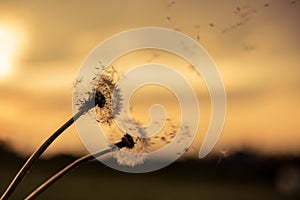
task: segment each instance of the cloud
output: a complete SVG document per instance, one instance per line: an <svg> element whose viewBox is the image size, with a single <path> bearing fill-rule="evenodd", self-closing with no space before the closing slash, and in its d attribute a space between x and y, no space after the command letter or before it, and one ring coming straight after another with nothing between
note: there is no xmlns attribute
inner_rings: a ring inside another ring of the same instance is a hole
<svg viewBox="0 0 300 200"><path fill-rule="evenodd" d="M1 120L7 122L7 128L16 127L15 136L26 137L35 129L39 129L46 132L48 126L54 129L59 121L71 113L71 100L72 82L81 63L91 50L100 42L112 35L128 29L146 26L157 26L171 28L177 28L197 40L208 52L219 68L224 81L228 97L228 106L229 119L226 126L225 139L227 144L235 145L241 139L259 149L261 144L261 135L265 140L276 141L277 146L287 129L294 133L291 138L284 137L287 149L289 140L300 146L298 142L299 138L295 133L299 130L295 124L299 118L293 111L297 108L300 94L299 41L300 30L299 21L300 16L298 4L291 5L286 1L272 1L268 7L264 6L265 2L257 1L244 1L240 4L235 1L229 1L225 3L218 1L179 1L171 7L167 6L168 2L159 0L155 1L141 1L137 0L121 1L117 0L109 1L58 1L46 0L37 2L13 1L0 1L0 14L1 20L22 24L27 36L27 45L23 52L14 76L8 81L0 84L1 98L0 103L2 111ZM234 13L238 6L241 11L250 12L243 25L236 25L242 21L241 16ZM243 135L242 131L251 132L251 140ZM34 120L39 121L39 128L32 127ZM270 145L270 149L275 152L277 147ZM272 138L272 132L276 132L276 138ZM29 144L33 145L33 141L25 141ZM168 15L172 21L165 20ZM276 112L269 114L276 107ZM6 123L0 123L4 127Z"/></svg>

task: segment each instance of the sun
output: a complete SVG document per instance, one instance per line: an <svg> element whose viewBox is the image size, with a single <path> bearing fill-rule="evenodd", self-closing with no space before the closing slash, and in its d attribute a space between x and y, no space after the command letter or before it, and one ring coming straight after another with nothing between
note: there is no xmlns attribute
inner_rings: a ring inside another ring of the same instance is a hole
<svg viewBox="0 0 300 200"><path fill-rule="evenodd" d="M6 76L7 75L11 72L14 59L15 59L17 43L18 38L16 34L13 31L6 27L1 27L0 25L0 77Z"/></svg>

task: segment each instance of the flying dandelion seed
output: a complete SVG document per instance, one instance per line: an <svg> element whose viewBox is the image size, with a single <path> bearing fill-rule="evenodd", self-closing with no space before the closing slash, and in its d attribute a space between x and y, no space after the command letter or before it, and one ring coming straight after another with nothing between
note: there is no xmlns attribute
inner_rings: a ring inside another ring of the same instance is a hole
<svg viewBox="0 0 300 200"><path fill-rule="evenodd" d="M178 31L179 31L179 28L176 28L171 17L170 16L166 16L166 18L169 22L171 25L173 30Z"/></svg>
<svg viewBox="0 0 300 200"><path fill-rule="evenodd" d="M239 17L239 20L222 29L221 32L223 34L228 32L231 31L235 30L247 24L254 15L259 14L257 13L261 10L260 9L256 9L249 7L246 5L242 6L238 6L234 9L233 13ZM265 8L266 8L270 6L271 5L267 3L262 6Z"/></svg>
<svg viewBox="0 0 300 200"><path fill-rule="evenodd" d="M174 25L170 16L166 16L167 21L169 21L169 22L173 28L174 30Z"/></svg>
<svg viewBox="0 0 300 200"><path fill-rule="evenodd" d="M175 6L176 1L172 1L168 3L167 7L169 8L173 6L174 4Z"/></svg>
<svg viewBox="0 0 300 200"><path fill-rule="evenodd" d="M249 52L254 51L256 48L256 46L252 45L246 45L248 44L244 45L243 49L245 50L243 51Z"/></svg>
<svg viewBox="0 0 300 200"><path fill-rule="evenodd" d="M292 5L295 4L300 0L292 0L294 1L290 1L291 6Z"/></svg>
<svg viewBox="0 0 300 200"><path fill-rule="evenodd" d="M199 40L200 42L200 36L199 32L200 26L198 25L196 25L195 28L197 32L196 38L198 42Z"/></svg>

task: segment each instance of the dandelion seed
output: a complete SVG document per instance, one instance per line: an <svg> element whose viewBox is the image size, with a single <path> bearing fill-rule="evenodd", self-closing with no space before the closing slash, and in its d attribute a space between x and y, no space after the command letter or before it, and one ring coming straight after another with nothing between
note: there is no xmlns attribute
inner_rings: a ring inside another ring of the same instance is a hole
<svg viewBox="0 0 300 200"><path fill-rule="evenodd" d="M178 31L181 29L177 28L176 28L170 16L166 16L166 19L169 21L171 25L173 30Z"/></svg>
<svg viewBox="0 0 300 200"><path fill-rule="evenodd" d="M145 154L135 153L129 153L125 150L121 149L122 150L117 151L112 154L112 157L116 159L118 164L124 166L135 167L135 166L143 164L145 160L146 159Z"/></svg>
<svg viewBox="0 0 300 200"><path fill-rule="evenodd" d="M76 78L73 84L74 86L75 87L82 82L82 77L81 77L77 79Z"/></svg>
<svg viewBox="0 0 300 200"><path fill-rule="evenodd" d="M167 7L169 7L169 8L173 6L173 4L174 6L176 2L174 1L172 1L168 3Z"/></svg>
<svg viewBox="0 0 300 200"><path fill-rule="evenodd" d="M195 28L197 32L197 36L196 37L199 42L200 38L199 32L200 26L198 25L196 25Z"/></svg>
<svg viewBox="0 0 300 200"><path fill-rule="evenodd" d="M212 27L216 26L212 23L209 23L210 28L211 27Z"/></svg>
<svg viewBox="0 0 300 200"><path fill-rule="evenodd" d="M244 50L248 52L255 50L257 48L253 45L244 45Z"/></svg>
<svg viewBox="0 0 300 200"><path fill-rule="evenodd" d="M300 0L294 0L289 3L292 5L298 2Z"/></svg>

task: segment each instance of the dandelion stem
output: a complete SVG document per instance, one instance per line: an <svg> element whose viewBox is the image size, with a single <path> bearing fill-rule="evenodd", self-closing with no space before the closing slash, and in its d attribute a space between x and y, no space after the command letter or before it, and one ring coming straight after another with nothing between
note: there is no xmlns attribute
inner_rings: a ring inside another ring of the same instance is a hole
<svg viewBox="0 0 300 200"><path fill-rule="evenodd" d="M85 163L93 160L96 158L106 154L114 150L116 148L110 148L101 151L94 154L90 154L82 157L74 161L62 169L42 184L25 198L25 200L30 200L34 199L38 196L49 187L59 179L63 176L65 175L72 170Z"/></svg>
<svg viewBox="0 0 300 200"><path fill-rule="evenodd" d="M1 200L7 200L11 195L22 180L24 177L28 172L32 166L44 152L55 140L59 135L60 135L71 125L83 114L87 111L85 109L81 109L71 118L56 131L33 153L28 159L21 169L19 171L10 184L4 193L1 198Z"/></svg>
<svg viewBox="0 0 300 200"><path fill-rule="evenodd" d="M85 163L93 160L108 153L118 150L124 147L129 148L133 148L134 146L134 142L131 135L127 134L125 134L122 138L120 142L115 143L113 147L97 152L98 153L89 154L80 158L79 158L68 165L55 174L42 184L25 198L25 200L29 200L34 199L53 184L59 179L63 176L65 175L72 170Z"/></svg>
<svg viewBox="0 0 300 200"><path fill-rule="evenodd" d="M89 154L80 158L79 158L68 165L59 171L58 172L43 183L36 189L28 195L25 199L26 200L34 199L59 179L73 169L74 169L80 165L93 160L108 153L118 150L124 147L131 148L135 147L134 146L134 142L131 135L127 134L125 134L122 138L120 142L115 143L113 147L97 152L98 153Z"/></svg>

